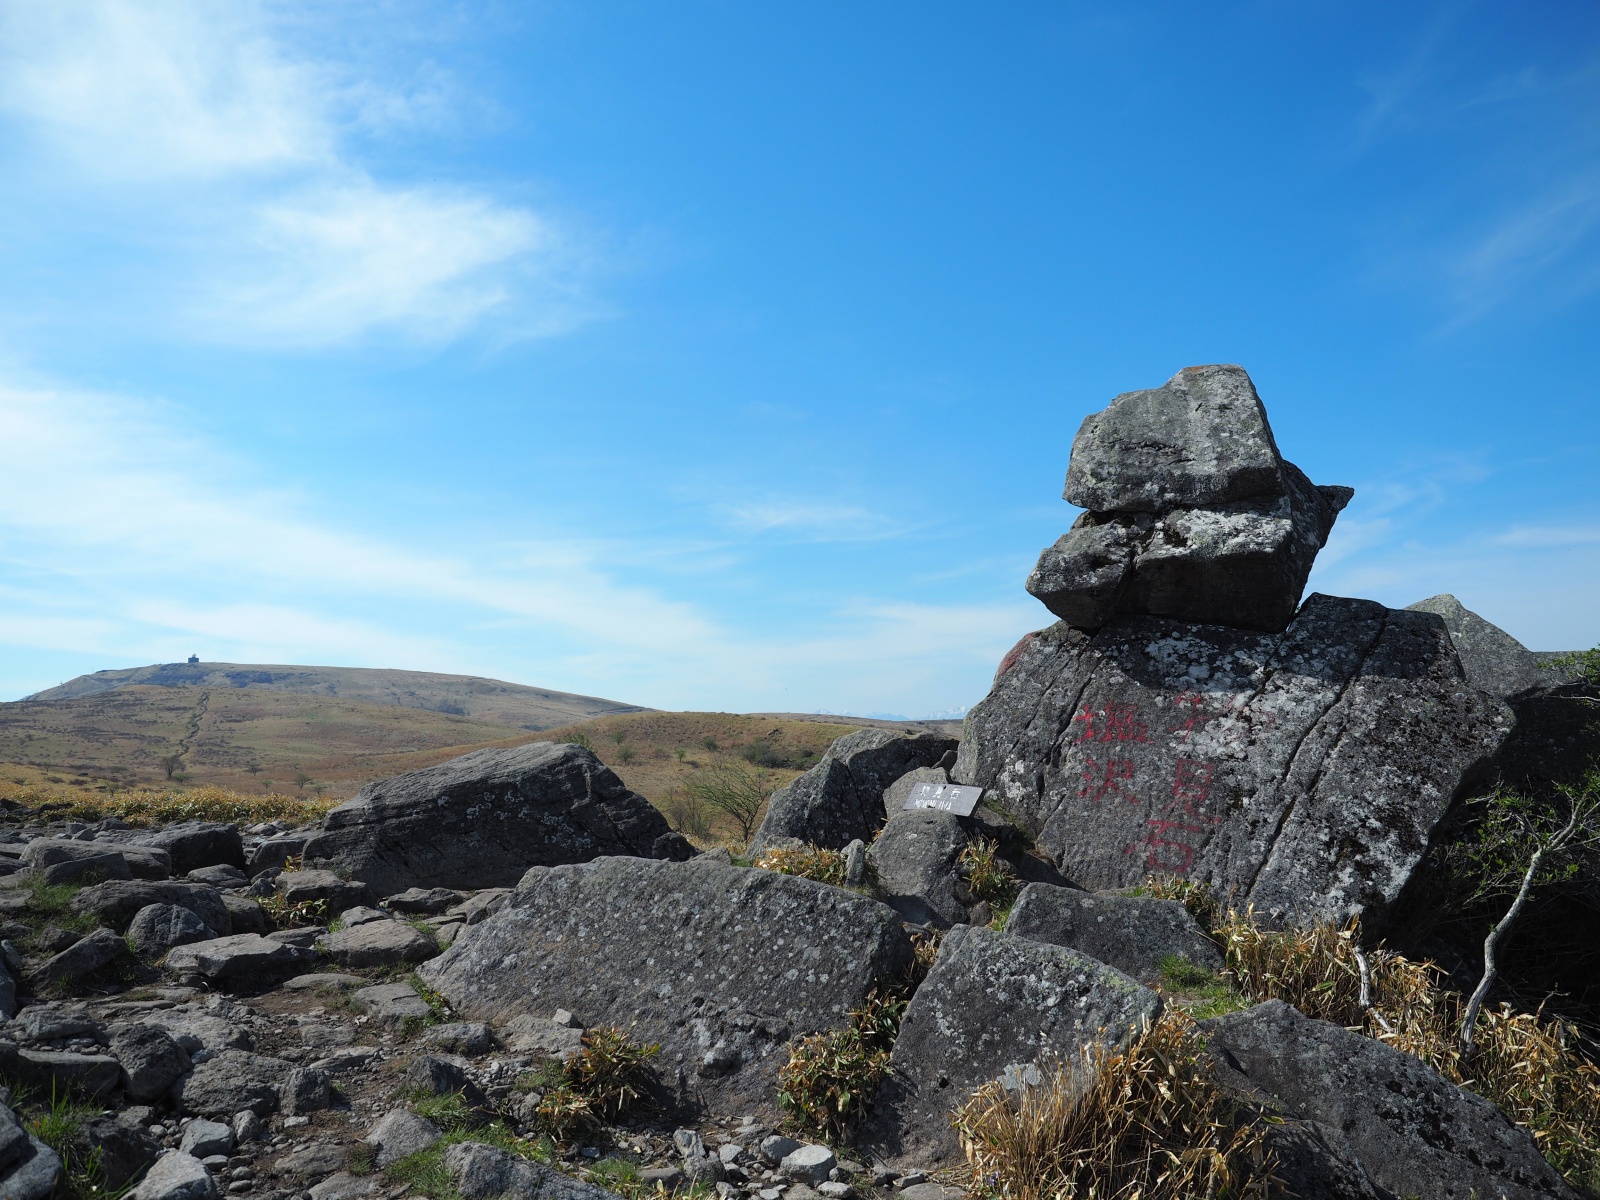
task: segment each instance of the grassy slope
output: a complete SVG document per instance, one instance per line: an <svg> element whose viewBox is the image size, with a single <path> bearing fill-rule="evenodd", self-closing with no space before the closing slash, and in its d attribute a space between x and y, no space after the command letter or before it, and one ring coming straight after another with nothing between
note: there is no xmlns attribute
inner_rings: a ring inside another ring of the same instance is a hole
<svg viewBox="0 0 1600 1200"><path fill-rule="evenodd" d="M764 763L770 787L780 786L815 761L833 740L857 726L781 717L710 713L641 712L601 717L535 733L464 717L328 697L257 690L132 687L69 700L0 705L0 785L70 789L168 785L158 759L183 747L188 786L215 785L243 792L293 792L296 766L334 797L352 795L364 782L435 764L477 748L586 737L595 753L634 789L660 804L698 770L720 762L747 763L752 755ZM262 769L252 776L245 768L253 763Z"/></svg>

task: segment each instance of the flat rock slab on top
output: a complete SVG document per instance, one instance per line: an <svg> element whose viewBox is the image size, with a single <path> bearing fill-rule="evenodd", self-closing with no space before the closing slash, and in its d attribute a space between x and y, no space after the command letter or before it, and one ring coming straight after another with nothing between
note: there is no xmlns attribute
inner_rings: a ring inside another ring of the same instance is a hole
<svg viewBox="0 0 1600 1200"><path fill-rule="evenodd" d="M774 793L751 848L755 851L793 839L830 849L841 849L854 839L870 842L885 822L884 796L887 789L911 770L934 766L956 747L955 740L930 734L907 735L876 728L864 728L841 737L831 744L818 764Z"/></svg>
<svg viewBox="0 0 1600 1200"><path fill-rule="evenodd" d="M1121 617L1091 637L1062 623L1027 637L1005 660L989 695L968 714L954 779L986 788L1073 882L1098 891L1129 887L1153 873L1174 873L1202 882L1270 920L1380 916L1398 896L1451 802L1486 765L1513 723L1509 708L1468 685L1442 620L1431 614L1391 610L1375 603L1313 595L1282 636L1141 617Z"/></svg>
<svg viewBox="0 0 1600 1200"><path fill-rule="evenodd" d="M1207 970L1218 971L1224 966L1222 953L1180 902L1149 897L1097 895L1035 882L1022 890L1005 925L1006 934L1073 948L1148 984L1160 978L1163 961L1171 956Z"/></svg>
<svg viewBox="0 0 1600 1200"><path fill-rule="evenodd" d="M1183 368L1159 388L1122 393L1106 409L1085 418L1073 442L1063 499L1094 512L1161 513L1177 507L1209 506L1283 493L1282 462L1262 404L1246 371L1234 365Z"/></svg>
<svg viewBox="0 0 1600 1200"><path fill-rule="evenodd" d="M636 1040L662 1044L654 1069L666 1086L680 1088L675 1103L776 1117L776 1076L790 1039L844 1024L873 987L899 975L911 962L911 944L892 908L853 893L799 878L703 861L680 863L613 857L579 865L532 869L499 912L418 971L463 1017L503 1024L520 1014L546 1018L565 1008L585 1027L605 1023L630 1028Z"/></svg>
<svg viewBox="0 0 1600 1200"><path fill-rule="evenodd" d="M1578 1200L1578 1195L1543 1158L1530 1134L1507 1119L1494 1104L1452 1084L1414 1056L1329 1023L1310 1019L1279 1000L1200 1023L1220 1061L1237 1083L1279 1099L1290 1113L1343 1131L1372 1181L1396 1196L1419 1195L1445 1200L1503 1196L1507 1200Z"/></svg>
<svg viewBox="0 0 1600 1200"><path fill-rule="evenodd" d="M515 748L480 750L438 765L368 785L355 798L333 809L305 848L305 864L343 867L382 896L411 888L477 888L514 884L530 866L589 861L603 855L655 856L658 852L687 858L693 849L669 828L664 817L588 751L576 745L538 742Z"/></svg>
<svg viewBox="0 0 1600 1200"><path fill-rule="evenodd" d="M908 1006L892 1055L892 1066L863 1132L863 1145L892 1162L929 1167L961 1153L949 1117L979 1086L1001 1077L1017 1084L1040 1081L1055 1059L1071 1064L1086 1044L1122 1045L1160 1017L1161 997L1122 973L1071 949L1012 937L982 927L958 926L945 936L934 966Z"/></svg>

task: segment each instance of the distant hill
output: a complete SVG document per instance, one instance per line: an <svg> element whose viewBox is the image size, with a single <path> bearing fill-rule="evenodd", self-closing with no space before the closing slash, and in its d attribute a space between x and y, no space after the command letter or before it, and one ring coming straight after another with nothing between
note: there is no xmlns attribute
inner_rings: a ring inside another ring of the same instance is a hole
<svg viewBox="0 0 1600 1200"><path fill-rule="evenodd" d="M460 716L511 728L536 731L604 715L648 711L640 706L478 677L405 670L200 662L171 664L95 672L27 697L24 702L80 699L130 687L196 688L255 692L269 691L318 696Z"/></svg>

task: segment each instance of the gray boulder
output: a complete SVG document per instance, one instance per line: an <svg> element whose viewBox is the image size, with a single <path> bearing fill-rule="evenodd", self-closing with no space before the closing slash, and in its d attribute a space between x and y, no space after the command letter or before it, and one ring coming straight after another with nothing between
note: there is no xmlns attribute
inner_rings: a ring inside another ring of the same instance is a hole
<svg viewBox="0 0 1600 1200"><path fill-rule="evenodd" d="M1282 462L1262 404L1245 370L1229 364L1184 368L1160 387L1119 394L1106 409L1085 418L1073 442L1063 499L1092 512L1161 513L1177 507L1209 506L1283 493Z"/></svg>
<svg viewBox="0 0 1600 1200"><path fill-rule="evenodd" d="M664 817L588 751L577 745L538 742L515 748L477 751L442 764L369 785L353 799L334 809L304 849L306 865L341 866L384 896L412 887L477 888L514 884L530 866L578 862L609 855L652 856L657 842L671 833ZM674 842L666 849L685 857L693 851Z"/></svg>
<svg viewBox="0 0 1600 1200"><path fill-rule="evenodd" d="M220 1194L215 1179L201 1162L192 1155L181 1152L171 1152L160 1157L145 1177L129 1195L129 1200L216 1200Z"/></svg>
<svg viewBox="0 0 1600 1200"><path fill-rule="evenodd" d="M424 1020L433 1014L426 1001L408 983L392 983L360 988L352 993L351 999L366 1015L383 1024L401 1024L409 1020Z"/></svg>
<svg viewBox="0 0 1600 1200"><path fill-rule="evenodd" d="M103 1024L81 1009L54 1004L35 1004L24 1010L7 1032L12 1037L25 1043L43 1043L78 1038L87 1038L102 1042L107 1041L107 1031Z"/></svg>
<svg viewBox="0 0 1600 1200"><path fill-rule="evenodd" d="M455 1022L434 1026L422 1031L419 1040L425 1045L443 1052L471 1056L486 1054L495 1048L496 1040L493 1032L487 1024L480 1022Z"/></svg>
<svg viewBox="0 0 1600 1200"><path fill-rule="evenodd" d="M0 957L0 1020L10 1019L15 1016L18 1010L17 997L18 981L7 961Z"/></svg>
<svg viewBox="0 0 1600 1200"><path fill-rule="evenodd" d="M142 1127L115 1118L102 1116L88 1119L80 1127L75 1142L83 1157L80 1161L97 1158L104 1187L118 1190L134 1176L154 1162L161 1153L161 1144ZM0 1184L0 1195L6 1194Z"/></svg>
<svg viewBox="0 0 1600 1200"><path fill-rule="evenodd" d="M1207 970L1219 971L1224 965L1222 952L1180 902L1146 897L1099 895L1037 883L1024 887L1006 923L1006 934L1073 948L1148 984L1159 979L1163 960L1170 955Z"/></svg>
<svg viewBox="0 0 1600 1200"><path fill-rule="evenodd" d="M412 1061L403 1079L406 1091L432 1096L458 1095L468 1104L476 1107L488 1105L487 1097L458 1062L434 1055L420 1055Z"/></svg>
<svg viewBox="0 0 1600 1200"><path fill-rule="evenodd" d="M364 1141L376 1149L374 1165L383 1168L410 1155L428 1149L439 1141L442 1135L436 1126L406 1109L400 1108L387 1113L369 1133Z"/></svg>
<svg viewBox="0 0 1600 1200"><path fill-rule="evenodd" d="M272 923L258 901L241 894L230 892L222 892L221 898L229 916L232 933L252 933L265 934L271 931Z"/></svg>
<svg viewBox="0 0 1600 1200"><path fill-rule="evenodd" d="M99 971L127 955L128 948L122 937L108 929L97 929L46 961L34 974L33 981L37 988L52 988L68 984Z"/></svg>
<svg viewBox="0 0 1600 1200"><path fill-rule="evenodd" d="M183 876L198 869L225 864L242 870L246 865L242 839L236 825L229 823L190 821L170 825L151 833L136 836L137 844L152 847L166 852L170 859L172 874Z"/></svg>
<svg viewBox="0 0 1600 1200"><path fill-rule="evenodd" d="M42 874L46 883L53 885L76 882L86 878L103 880L132 878L132 873L128 863L117 846L99 841L86 842L56 838L38 838L23 847L21 862Z"/></svg>
<svg viewBox="0 0 1600 1200"><path fill-rule="evenodd" d="M677 863L605 857L588 864L531 869L499 912L418 971L464 1017L502 1024L519 1015L543 1017L565 1008L583 1025L611 1024L630 1028L636 1040L662 1045L655 1068L680 1105L702 1101L720 1111L775 1113L776 1079L789 1039L843 1024L873 987L898 975L911 963L911 945L894 910L857 894L800 878L700 861Z"/></svg>
<svg viewBox="0 0 1600 1200"><path fill-rule="evenodd" d="M203 1119L194 1119L184 1128L179 1147L184 1153L191 1154L202 1160L213 1155L230 1155L234 1146L234 1137L231 1124Z"/></svg>
<svg viewBox="0 0 1600 1200"><path fill-rule="evenodd" d="M168 953L164 965L167 972L177 976L196 976L215 981L294 974L318 960L315 950L285 941L253 934L240 934L176 947Z"/></svg>
<svg viewBox="0 0 1600 1200"><path fill-rule="evenodd" d="M1494 696L1508 698L1536 688L1547 687L1554 681L1550 673L1540 669L1533 653L1508 633L1463 606L1452 594L1440 594L1409 605L1407 610L1433 613L1443 620L1460 659L1467 679L1472 685Z"/></svg>
<svg viewBox="0 0 1600 1200"><path fill-rule="evenodd" d="M110 1050L121 1066L124 1089L131 1100L142 1103L157 1102L192 1065L188 1054L165 1029L147 1024L118 1024L109 1029Z"/></svg>
<svg viewBox="0 0 1600 1200"><path fill-rule="evenodd" d="M1055 1059L1074 1060L1085 1044L1122 1045L1161 1016L1161 997L1122 973L1073 950L1016 938L981 927L958 926L945 936L934 966L908 1006L892 1053L891 1070L862 1134L865 1147L893 1163L930 1166L960 1154L949 1116L980 1086L998 1078L1018 1085L1038 1081Z"/></svg>
<svg viewBox="0 0 1600 1200"><path fill-rule="evenodd" d="M1239 1089L1275 1098L1290 1114L1341 1130L1372 1181L1395 1195L1418 1195L1454 1200L1491 1196L1508 1200L1576 1200L1579 1196L1543 1158L1530 1134L1507 1119L1495 1105L1452 1084L1420 1060L1377 1041L1307 1017L1279 1000L1243 1012L1201 1022L1225 1075Z"/></svg>
<svg viewBox="0 0 1600 1200"><path fill-rule="evenodd" d="M910 770L937 765L955 746L954 740L930 734L908 735L869 726L837 739L815 766L773 794L751 848L756 851L792 838L829 849L841 849L855 838L869 843L885 822L884 792Z"/></svg>
<svg viewBox="0 0 1600 1200"><path fill-rule="evenodd" d="M1145 617L1120 617L1092 636L1061 623L1028 637L1007 657L988 696L968 714L953 778L960 783L982 786L1074 883L1102 891L1132 886L1151 873L1174 873L1201 881L1269 919L1381 917L1413 873L1441 816L1481 775L1513 723L1509 708L1468 684L1442 619L1432 614L1391 610L1372 602L1313 595L1281 637Z"/></svg>
<svg viewBox="0 0 1600 1200"><path fill-rule="evenodd" d="M152 904L140 909L129 923L127 937L137 955L147 958L158 958L177 946L213 939L217 935L203 920L190 909L170 904Z"/></svg>
<svg viewBox="0 0 1600 1200"><path fill-rule="evenodd" d="M288 1061L228 1048L194 1068L174 1089L182 1111L224 1123L246 1108L264 1119L279 1110L295 1114L328 1105L329 1079L317 1068L301 1068Z"/></svg>
<svg viewBox="0 0 1600 1200"><path fill-rule="evenodd" d="M218 936L232 933L231 918L219 892L208 885L186 882L162 882L131 880L103 882L86 888L74 896L69 906L75 912L91 915L104 924L118 931L125 931L139 910L153 904L170 904L190 909Z"/></svg>
<svg viewBox="0 0 1600 1200"><path fill-rule="evenodd" d="M97 1099L107 1099L117 1093L122 1077L121 1067L115 1058L105 1054L52 1051L25 1048L16 1052L15 1059L5 1064L5 1073L18 1082L49 1096L52 1088L60 1090L72 1089Z"/></svg>
<svg viewBox="0 0 1600 1200"><path fill-rule="evenodd" d="M381 918L375 921L365 923L329 934L321 943L322 952L334 963L347 968L362 968L397 964L403 962L422 962L440 953L437 942L425 933L403 922Z"/></svg>
<svg viewBox="0 0 1600 1200"><path fill-rule="evenodd" d="M892 816L866 854L875 871L878 895L908 922L945 928L968 920L968 908L957 895L961 880L957 864L968 840L959 818L945 811L929 809L898 812Z"/></svg>
<svg viewBox="0 0 1600 1200"><path fill-rule="evenodd" d="M208 884L220 889L241 888L247 885L249 880L244 871L230 864L221 863L195 869L187 873L186 878L193 882Z"/></svg>
<svg viewBox="0 0 1600 1200"><path fill-rule="evenodd" d="M7 1200L47 1200L54 1194L64 1172L60 1156L37 1138L23 1129L8 1106L0 1104L0 1196Z"/></svg>
<svg viewBox="0 0 1600 1200"><path fill-rule="evenodd" d="M460 892L443 888L409 888L402 892L386 897L383 902L384 906L394 912L418 915L436 915L462 902L465 898Z"/></svg>
<svg viewBox="0 0 1600 1200"><path fill-rule="evenodd" d="M571 1200L619 1200L616 1194L596 1185L570 1177L542 1164L481 1143L459 1142L445 1151L444 1165L463 1200Z"/></svg>
<svg viewBox="0 0 1600 1200"><path fill-rule="evenodd" d="M363 882L349 880L332 870L318 869L307 869L279 874L273 881L274 888L285 903L295 905L321 902L326 905L329 916L337 917L350 908L369 905L373 891Z"/></svg>

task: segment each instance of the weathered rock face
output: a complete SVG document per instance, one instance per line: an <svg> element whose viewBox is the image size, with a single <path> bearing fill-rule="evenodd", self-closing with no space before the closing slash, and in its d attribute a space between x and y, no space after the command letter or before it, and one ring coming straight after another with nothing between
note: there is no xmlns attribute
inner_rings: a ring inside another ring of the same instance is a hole
<svg viewBox="0 0 1600 1200"><path fill-rule="evenodd" d="M766 871L730 867L703 860L685 863L606 857L586 864L531 870L496 915L462 933L447 952L418 969L464 1018L503 1023L519 1015L547 1017L564 1008L582 1025L611 1024L631 1028L638 1041L661 1043L658 1074L678 1105L705 1102L722 1111L775 1113L776 1077L787 1040L844 1023L874 985L898 975L910 964L911 946L893 909L844 890Z"/></svg>
<svg viewBox="0 0 1600 1200"><path fill-rule="evenodd" d="M1492 1103L1455 1086L1419 1060L1377 1041L1307 1017L1279 1000L1243 1012L1201 1022L1226 1075L1237 1072L1234 1082L1279 1099L1290 1113L1342 1131L1373 1182L1397 1196L1420 1195L1450 1200L1492 1196L1513 1200L1577 1199L1578 1195L1542 1157L1530 1133L1512 1124Z"/></svg>
<svg viewBox="0 0 1600 1200"><path fill-rule="evenodd" d="M992 799L1029 830L1072 882L1097 890L1127 887L1158 871L1196 878L1270 919L1378 916L1394 901L1424 852L1435 824L1498 748L1513 720L1509 708L1468 684L1442 620L1432 614L1390 610L1372 602L1313 595L1282 636L1143 617L1120 617L1092 636L1061 623L1028 637L1007 657L988 697L968 715L953 779L991 789Z"/></svg>
<svg viewBox="0 0 1600 1200"><path fill-rule="evenodd" d="M1171 955L1208 970L1220 970L1224 964L1221 952L1180 902L1147 897L1099 895L1042 884L1031 884L1022 890L1005 926L1006 934L1073 948L1146 983L1159 979L1163 960Z"/></svg>
<svg viewBox="0 0 1600 1200"><path fill-rule="evenodd" d="M1064 498L1089 510L1061 539L1043 552L1026 589L1069 625L1098 629L1119 613L1146 614L1276 632L1292 619L1316 555L1352 493L1349 488L1318 487L1279 454L1261 404L1246 373L1236 366L1187 367L1161 388L1122 394L1104 411L1087 417L1074 443Z"/></svg>
<svg viewBox="0 0 1600 1200"><path fill-rule="evenodd" d="M1458 654L1468 681L1481 690L1498 697L1508 698L1535 688L1547 687L1556 682L1551 673L1540 669L1532 652L1508 633L1466 608L1452 594L1440 594L1407 606L1408 610L1433 613L1443 620Z"/></svg>
<svg viewBox="0 0 1600 1200"><path fill-rule="evenodd" d="M752 845L755 850L792 838L830 849L841 849L854 839L870 842L885 822L885 790L911 770L934 766L957 746L955 740L928 734L907 735L876 728L865 728L837 739L817 765L773 794L765 817Z"/></svg>
<svg viewBox="0 0 1600 1200"><path fill-rule="evenodd" d="M912 810L894 814L868 851L868 860L875 869L878 890L883 899L909 922L943 928L968 921L968 908L957 894L960 877L957 863L968 841L959 817L939 810Z"/></svg>
<svg viewBox="0 0 1600 1200"><path fill-rule="evenodd" d="M1017 938L981 927L959 926L945 936L936 962L907 1009L892 1055L892 1068L865 1127L862 1141L872 1152L893 1161L929 1166L960 1153L949 1116L980 1086L999 1077L1015 1083L1036 1082L1056 1058L1072 1063L1086 1043L1122 1044L1161 1015L1161 997L1120 972L1073 950Z"/></svg>
<svg viewBox="0 0 1600 1200"><path fill-rule="evenodd" d="M478 888L514 884L530 866L580 862L607 855L653 856L658 850L673 857L687 857L693 849L671 832L664 817L584 748L570 744L534 743L514 749L477 751L442 764L372 784L328 815L324 827L305 847L306 866L343 867L382 896L412 887Z"/></svg>

